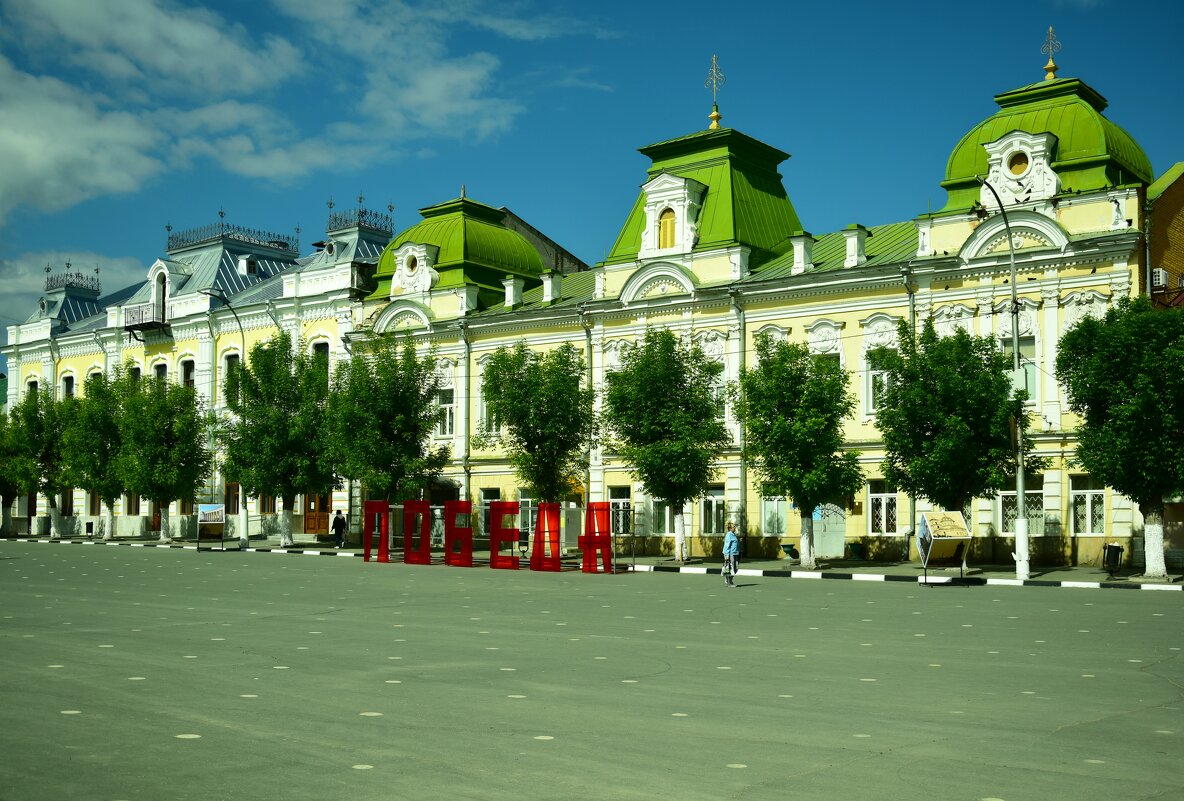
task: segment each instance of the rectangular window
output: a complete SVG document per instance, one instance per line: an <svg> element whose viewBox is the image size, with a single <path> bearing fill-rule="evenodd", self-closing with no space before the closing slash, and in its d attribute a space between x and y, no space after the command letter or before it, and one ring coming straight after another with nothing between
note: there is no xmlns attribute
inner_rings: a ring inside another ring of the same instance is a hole
<svg viewBox="0 0 1184 801"><path fill-rule="evenodd" d="M275 496L271 495L261 495L258 499L258 508L260 514L276 514L277 505Z"/></svg>
<svg viewBox="0 0 1184 801"><path fill-rule="evenodd" d="M140 515L141 500L138 495L126 494L123 499L123 514L126 516L136 516Z"/></svg>
<svg viewBox="0 0 1184 801"><path fill-rule="evenodd" d="M178 513L182 516L189 516L195 513L193 500L189 499L181 499L178 503Z"/></svg>
<svg viewBox="0 0 1184 801"><path fill-rule="evenodd" d="M1028 531L1030 536L1041 536L1044 532L1044 499L1042 475L1027 475L1025 479L1025 516L1028 520ZM1008 482L1009 490L1003 490L999 492L1002 524L1002 532L1004 536L1014 536L1017 512L1015 480L1012 476Z"/></svg>
<svg viewBox="0 0 1184 801"><path fill-rule="evenodd" d="M883 396L889 382L889 376L887 372L878 370L873 370L869 368L867 372L867 409L869 414L874 414L879 408L882 402Z"/></svg>
<svg viewBox="0 0 1184 801"><path fill-rule="evenodd" d="M74 492L73 488L66 488L61 495L61 500L60 511L63 516L73 516L74 512Z"/></svg>
<svg viewBox="0 0 1184 801"><path fill-rule="evenodd" d="M223 391L222 389L223 398L226 398L227 379L234 371L238 369L241 363L240 355L236 353L226 354L224 361L224 367L222 381Z"/></svg>
<svg viewBox="0 0 1184 801"><path fill-rule="evenodd" d="M72 398L75 394L75 381L73 376L64 376L62 379L62 398Z"/></svg>
<svg viewBox="0 0 1184 801"><path fill-rule="evenodd" d="M240 508L240 487L239 483L229 482L225 485L224 497L225 515L235 515L239 514Z"/></svg>
<svg viewBox="0 0 1184 801"><path fill-rule="evenodd" d="M722 534L725 528L726 520L726 509L724 497L724 488L721 484L708 488L702 503L701 531L705 534Z"/></svg>
<svg viewBox="0 0 1184 801"><path fill-rule="evenodd" d="M37 380L27 382L27 394L31 393L35 395L38 391L39 386Z"/></svg>
<svg viewBox="0 0 1184 801"><path fill-rule="evenodd" d="M442 388L438 390L437 403L438 411L436 433L436 437L449 437L453 435L455 419L454 392L453 388Z"/></svg>
<svg viewBox="0 0 1184 801"><path fill-rule="evenodd" d="M142 373L140 366L133 366L130 371L131 379L132 377L133 382L137 382L140 380Z"/></svg>
<svg viewBox="0 0 1184 801"><path fill-rule="evenodd" d="M868 505L869 513L869 534L874 535L888 535L897 533L897 492L895 486L883 480L874 480L868 482L869 501Z"/></svg>
<svg viewBox="0 0 1184 801"><path fill-rule="evenodd" d="M1036 359L1035 337L1020 337L1019 341L1021 369L1023 373L1023 388L1027 393L1027 404L1034 404L1037 399ZM1009 358L1013 358L1012 339L1008 337L1002 341L1002 350Z"/></svg>
<svg viewBox="0 0 1184 801"><path fill-rule="evenodd" d="M161 380L167 380L168 376L168 368L166 363L162 362L155 365L154 370L155 377Z"/></svg>
<svg viewBox="0 0 1184 801"><path fill-rule="evenodd" d="M673 525L671 508L669 504L660 500L652 499L651 522L651 533L664 535L673 533Z"/></svg>
<svg viewBox="0 0 1184 801"><path fill-rule="evenodd" d="M631 486L609 486L610 517L610 530L615 534L628 534L632 532Z"/></svg>
<svg viewBox="0 0 1184 801"><path fill-rule="evenodd" d="M480 501L482 516L483 532L487 537L491 529L491 525L490 504L501 499L500 488L482 488L480 491Z"/></svg>
<svg viewBox="0 0 1184 801"><path fill-rule="evenodd" d="M313 352L314 362L318 367L324 371L327 382L329 373L330 350L329 343L325 342L318 342L313 345Z"/></svg>
<svg viewBox="0 0 1184 801"><path fill-rule="evenodd" d="M192 360L184 360L181 364L183 386L191 388L195 387L195 362Z"/></svg>
<svg viewBox="0 0 1184 801"><path fill-rule="evenodd" d="M1084 475L1070 476L1073 535L1105 535L1105 523L1104 484L1092 476Z"/></svg>
<svg viewBox="0 0 1184 801"><path fill-rule="evenodd" d="M784 536L786 532L786 496L778 495L773 488L766 486L763 490L761 501L761 528L763 536Z"/></svg>
<svg viewBox="0 0 1184 801"><path fill-rule="evenodd" d="M91 491L88 495L88 514L91 516L100 516L103 514L102 505L102 500L97 493Z"/></svg>

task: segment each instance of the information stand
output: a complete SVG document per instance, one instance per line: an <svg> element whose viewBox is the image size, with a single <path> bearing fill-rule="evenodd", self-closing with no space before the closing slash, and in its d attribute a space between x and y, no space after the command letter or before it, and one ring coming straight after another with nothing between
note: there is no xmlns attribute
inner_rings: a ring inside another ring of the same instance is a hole
<svg viewBox="0 0 1184 801"><path fill-rule="evenodd" d="M963 579L971 536L961 512L944 512L932 511L921 513L921 518L918 537L918 549L925 573L925 581L928 585L928 568L931 563L948 565L957 564L960 570L959 580Z"/></svg>
<svg viewBox="0 0 1184 801"><path fill-rule="evenodd" d="M210 543L216 539L219 546L217 550L225 551L226 536L225 538L226 521L224 504L199 504L198 507L196 531L197 535L197 551L203 550L202 544L203 540ZM205 550L216 550L211 543ZM237 550L242 550L241 544Z"/></svg>

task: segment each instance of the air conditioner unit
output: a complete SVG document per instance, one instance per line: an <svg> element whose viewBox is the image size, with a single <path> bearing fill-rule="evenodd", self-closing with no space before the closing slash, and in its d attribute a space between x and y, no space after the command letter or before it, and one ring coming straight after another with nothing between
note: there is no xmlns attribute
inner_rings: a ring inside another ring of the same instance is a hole
<svg viewBox="0 0 1184 801"><path fill-rule="evenodd" d="M1152 287L1166 287L1168 283L1169 279L1168 271L1161 268L1152 269Z"/></svg>

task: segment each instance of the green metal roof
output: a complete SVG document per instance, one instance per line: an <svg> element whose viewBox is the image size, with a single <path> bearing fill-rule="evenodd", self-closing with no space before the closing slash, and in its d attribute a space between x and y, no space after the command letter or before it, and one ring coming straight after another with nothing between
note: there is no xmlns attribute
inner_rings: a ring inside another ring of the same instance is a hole
<svg viewBox="0 0 1184 801"><path fill-rule="evenodd" d="M369 299L381 299L389 297L391 279L396 268L394 253L406 243L431 245L439 249L434 269L440 274L439 288L474 284L490 288L500 287L500 281L508 274L535 280L544 268L541 256L524 236L504 226L505 211L463 197L419 210L424 220L407 229L386 246L379 258L375 277L379 285Z"/></svg>
<svg viewBox="0 0 1184 801"><path fill-rule="evenodd" d="M784 251L786 235L802 226L786 193L777 168L789 155L736 130L727 128L701 132L644 147L639 151L652 159L646 182L664 173L695 180L707 186L698 221L698 241L693 250L698 252L736 245L746 245L754 250L750 262L759 264ZM645 223L644 196L641 192L604 264L629 262L637 259Z"/></svg>
<svg viewBox="0 0 1184 801"><path fill-rule="evenodd" d="M1103 115L1108 101L1079 79L1068 78L1042 82L999 94L994 98L1001 109L967 133L951 153L942 185L950 193L945 211L969 208L979 196L979 186L974 176L988 173L988 156L983 146L1017 130L1033 133L1053 133L1057 138L1051 166L1061 178L1063 192L1068 193L1136 183L1151 184L1154 172L1145 153L1127 132Z"/></svg>
<svg viewBox="0 0 1184 801"><path fill-rule="evenodd" d="M1150 201L1155 201L1170 186L1184 174L1184 162L1178 162L1161 175L1148 189L1146 198Z"/></svg>
<svg viewBox="0 0 1184 801"><path fill-rule="evenodd" d="M485 318L525 311L538 311L546 309L569 308L577 307L594 299L596 272L591 270L562 274L559 299L544 303L542 285L523 291L523 302L512 309L506 308L504 304L492 304L485 310L472 316Z"/></svg>
<svg viewBox="0 0 1184 801"><path fill-rule="evenodd" d="M916 226L911 220L867 228L868 236L865 242L867 260L863 266L872 267L880 265L906 262L916 255L918 241ZM843 269L846 252L845 237L841 230L817 237L811 253L814 267L805 274ZM791 251L771 261L749 275L744 282L764 281L791 276L794 264L793 255Z"/></svg>

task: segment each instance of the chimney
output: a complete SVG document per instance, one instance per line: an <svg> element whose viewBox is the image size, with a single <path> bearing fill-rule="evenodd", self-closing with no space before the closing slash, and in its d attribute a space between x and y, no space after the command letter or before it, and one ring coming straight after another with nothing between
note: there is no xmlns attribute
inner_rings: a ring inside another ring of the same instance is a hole
<svg viewBox="0 0 1184 801"><path fill-rule="evenodd" d="M855 267L861 265L867 261L865 250L865 240L872 235L865 227L859 224L851 224L842 231L846 241L846 254L843 267Z"/></svg>
<svg viewBox="0 0 1184 801"><path fill-rule="evenodd" d="M552 302L558 300L560 297L561 279L562 275L559 271L546 271L541 275L542 280L543 298L543 302Z"/></svg>
<svg viewBox="0 0 1184 801"><path fill-rule="evenodd" d="M524 284L524 280L508 274L503 282L505 289L505 308L513 308L522 304L522 295Z"/></svg>
<svg viewBox="0 0 1184 801"><path fill-rule="evenodd" d="M797 275L813 267L812 258L812 246L816 242L809 232L798 230L789 236L793 252L793 266L790 274Z"/></svg>

